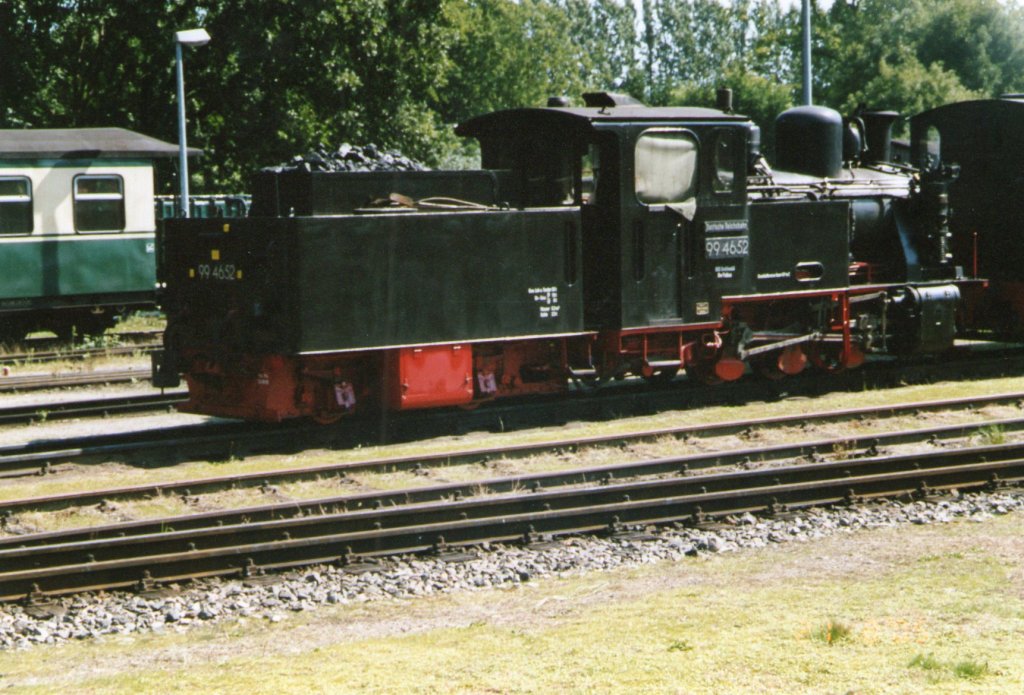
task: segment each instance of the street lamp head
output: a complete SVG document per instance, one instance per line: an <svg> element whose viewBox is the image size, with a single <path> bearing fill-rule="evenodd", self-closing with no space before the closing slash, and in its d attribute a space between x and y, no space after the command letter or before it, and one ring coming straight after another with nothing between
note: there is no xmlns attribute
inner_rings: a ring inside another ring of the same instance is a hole
<svg viewBox="0 0 1024 695"><path fill-rule="evenodd" d="M206 30L202 28L178 31L175 34L176 42L183 45L190 46L202 46L208 43L211 37Z"/></svg>

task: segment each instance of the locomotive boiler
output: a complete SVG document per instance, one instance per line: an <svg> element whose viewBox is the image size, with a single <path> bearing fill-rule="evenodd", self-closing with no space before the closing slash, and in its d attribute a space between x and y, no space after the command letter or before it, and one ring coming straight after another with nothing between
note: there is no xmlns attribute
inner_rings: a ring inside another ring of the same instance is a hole
<svg viewBox="0 0 1024 695"><path fill-rule="evenodd" d="M168 323L164 352L155 359L155 384L172 386L183 374L190 389L185 411L268 421L307 416L328 423L363 409L468 406L496 398L563 391L571 385L632 376L667 380L681 370L705 382L736 380L751 368L774 378L800 372L809 365L829 371L857 366L868 353L914 354L947 350L953 344L962 295L973 282L954 264L949 247L946 178L887 163L889 131L894 115L880 111L845 120L829 108L801 107L784 113L776 124L778 159L772 169L760 154L758 127L729 108L650 108L614 94L594 93L579 107L518 108L482 115L459 125L456 133L479 140L482 168L474 171L349 172L268 171L256 178L250 218L235 220L167 220L161 234L162 278Z"/></svg>

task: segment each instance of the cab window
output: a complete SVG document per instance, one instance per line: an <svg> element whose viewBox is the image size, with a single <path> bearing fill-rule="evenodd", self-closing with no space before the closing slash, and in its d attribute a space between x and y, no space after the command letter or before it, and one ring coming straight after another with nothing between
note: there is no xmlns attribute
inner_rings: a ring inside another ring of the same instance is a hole
<svg viewBox="0 0 1024 695"><path fill-rule="evenodd" d="M728 193L733 191L737 180L738 164L741 160L739 154L735 133L727 130L718 130L714 138L714 164L715 170L711 188L717 193Z"/></svg>
<svg viewBox="0 0 1024 695"><path fill-rule="evenodd" d="M637 199L644 204L669 204L685 202L695 196L697 187L698 153L697 141L693 135L685 131L668 129L657 129L645 132L638 138L635 150L635 188Z"/></svg>
<svg viewBox="0 0 1024 695"><path fill-rule="evenodd" d="M926 168L931 169L937 168L942 161L941 142L941 134L937 127L931 126L927 129L925 146L926 150Z"/></svg>
<svg viewBox="0 0 1024 695"><path fill-rule="evenodd" d="M123 179L116 175L81 175L74 178L74 193L73 197L75 226L78 232L112 232L123 231L125 227L125 217Z"/></svg>
<svg viewBox="0 0 1024 695"><path fill-rule="evenodd" d="M9 235L30 234L34 229L32 190L31 180L27 177L21 176L1 176L0 181L0 235Z"/></svg>

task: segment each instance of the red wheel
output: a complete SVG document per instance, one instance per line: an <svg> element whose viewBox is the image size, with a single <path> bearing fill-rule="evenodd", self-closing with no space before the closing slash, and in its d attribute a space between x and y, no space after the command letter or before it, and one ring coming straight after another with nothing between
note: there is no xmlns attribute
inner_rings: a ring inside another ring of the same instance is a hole
<svg viewBox="0 0 1024 695"><path fill-rule="evenodd" d="M713 363L702 362L686 365L685 370L687 377L696 382L707 385L716 385L722 383L722 380L715 372Z"/></svg>
<svg viewBox="0 0 1024 695"><path fill-rule="evenodd" d="M829 373L837 373L843 371L845 367L843 359L842 349L837 345L834 346L826 343L809 343L806 353L809 361L816 367Z"/></svg>
<svg viewBox="0 0 1024 695"><path fill-rule="evenodd" d="M654 384L666 384L671 382L675 378L679 371L679 368L667 368L655 372L649 376L643 376L643 378L647 383Z"/></svg>
<svg viewBox="0 0 1024 695"><path fill-rule="evenodd" d="M322 425L329 425L334 424L341 420L347 413L343 411L336 411L318 410L311 415L311 419L315 422Z"/></svg>

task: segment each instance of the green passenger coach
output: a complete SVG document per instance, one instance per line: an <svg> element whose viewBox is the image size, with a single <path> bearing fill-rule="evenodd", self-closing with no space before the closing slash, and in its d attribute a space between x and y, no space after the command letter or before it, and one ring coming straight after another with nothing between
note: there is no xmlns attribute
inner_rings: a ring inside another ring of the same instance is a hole
<svg viewBox="0 0 1024 695"><path fill-rule="evenodd" d="M71 129L0 130L0 342L18 341L31 331L50 330L63 338L104 332L123 311L154 306L156 265L155 254L154 159L177 156L178 146L121 128Z"/></svg>

